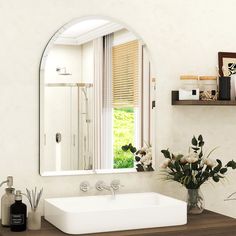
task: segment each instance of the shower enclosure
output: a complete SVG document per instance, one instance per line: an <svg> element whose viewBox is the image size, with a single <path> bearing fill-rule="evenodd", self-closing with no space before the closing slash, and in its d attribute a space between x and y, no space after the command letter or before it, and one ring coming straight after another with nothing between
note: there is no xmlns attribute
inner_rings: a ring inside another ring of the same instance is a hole
<svg viewBox="0 0 236 236"><path fill-rule="evenodd" d="M44 146L44 154L47 161L47 165L46 167L47 171L78 170L91 170L93 167L93 113L93 84L87 83L57 83L52 84L46 84L45 89L45 104L44 117L45 123Z"/></svg>

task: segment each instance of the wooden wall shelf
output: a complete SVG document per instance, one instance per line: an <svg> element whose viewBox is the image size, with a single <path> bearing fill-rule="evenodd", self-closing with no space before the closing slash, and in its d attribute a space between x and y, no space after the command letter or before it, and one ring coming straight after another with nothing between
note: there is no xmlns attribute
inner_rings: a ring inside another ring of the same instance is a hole
<svg viewBox="0 0 236 236"><path fill-rule="evenodd" d="M172 105L187 105L210 106L236 106L236 100L224 100L210 101L192 100L179 100L179 91L172 91Z"/></svg>

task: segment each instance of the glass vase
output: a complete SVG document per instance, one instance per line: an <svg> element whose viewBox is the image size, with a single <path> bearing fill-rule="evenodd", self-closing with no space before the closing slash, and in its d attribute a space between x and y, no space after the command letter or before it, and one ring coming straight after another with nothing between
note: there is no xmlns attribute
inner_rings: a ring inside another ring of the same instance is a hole
<svg viewBox="0 0 236 236"><path fill-rule="evenodd" d="M202 193L200 189L200 188L196 189L187 189L188 193L187 194L187 208L188 214L201 214L203 212L204 208L204 198Z"/></svg>
<svg viewBox="0 0 236 236"><path fill-rule="evenodd" d="M37 210L33 210L28 213L27 226L29 230L40 230L41 228L41 216L40 212L37 211Z"/></svg>

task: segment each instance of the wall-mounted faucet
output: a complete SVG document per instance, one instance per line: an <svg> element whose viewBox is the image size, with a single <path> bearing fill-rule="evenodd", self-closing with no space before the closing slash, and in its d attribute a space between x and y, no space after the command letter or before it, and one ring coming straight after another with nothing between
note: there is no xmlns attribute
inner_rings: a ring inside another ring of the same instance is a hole
<svg viewBox="0 0 236 236"><path fill-rule="evenodd" d="M84 192L86 192L90 189L90 185L89 182L85 181L83 181L80 185L80 190Z"/></svg>
<svg viewBox="0 0 236 236"><path fill-rule="evenodd" d="M119 190L120 186L121 188L120 181L118 180L113 180L110 185L105 184L105 182L103 181L98 181L95 186L98 191L102 191L105 190L110 191L110 194L111 192L113 198L114 198L117 190Z"/></svg>

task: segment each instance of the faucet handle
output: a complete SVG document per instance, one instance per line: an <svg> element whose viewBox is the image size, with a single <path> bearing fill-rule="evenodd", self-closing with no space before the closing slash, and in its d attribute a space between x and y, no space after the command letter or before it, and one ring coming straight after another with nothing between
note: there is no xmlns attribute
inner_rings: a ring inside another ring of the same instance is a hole
<svg viewBox="0 0 236 236"><path fill-rule="evenodd" d="M123 187L125 186L120 184L120 180L116 179L112 181L110 185L113 189L113 190L117 190L121 187Z"/></svg>
<svg viewBox="0 0 236 236"><path fill-rule="evenodd" d="M105 181L99 181L95 184L95 188L99 191L105 190L104 189L105 183L103 182Z"/></svg>
<svg viewBox="0 0 236 236"><path fill-rule="evenodd" d="M86 192L90 189L90 185L88 181L83 181L80 185L80 190L84 192Z"/></svg>

